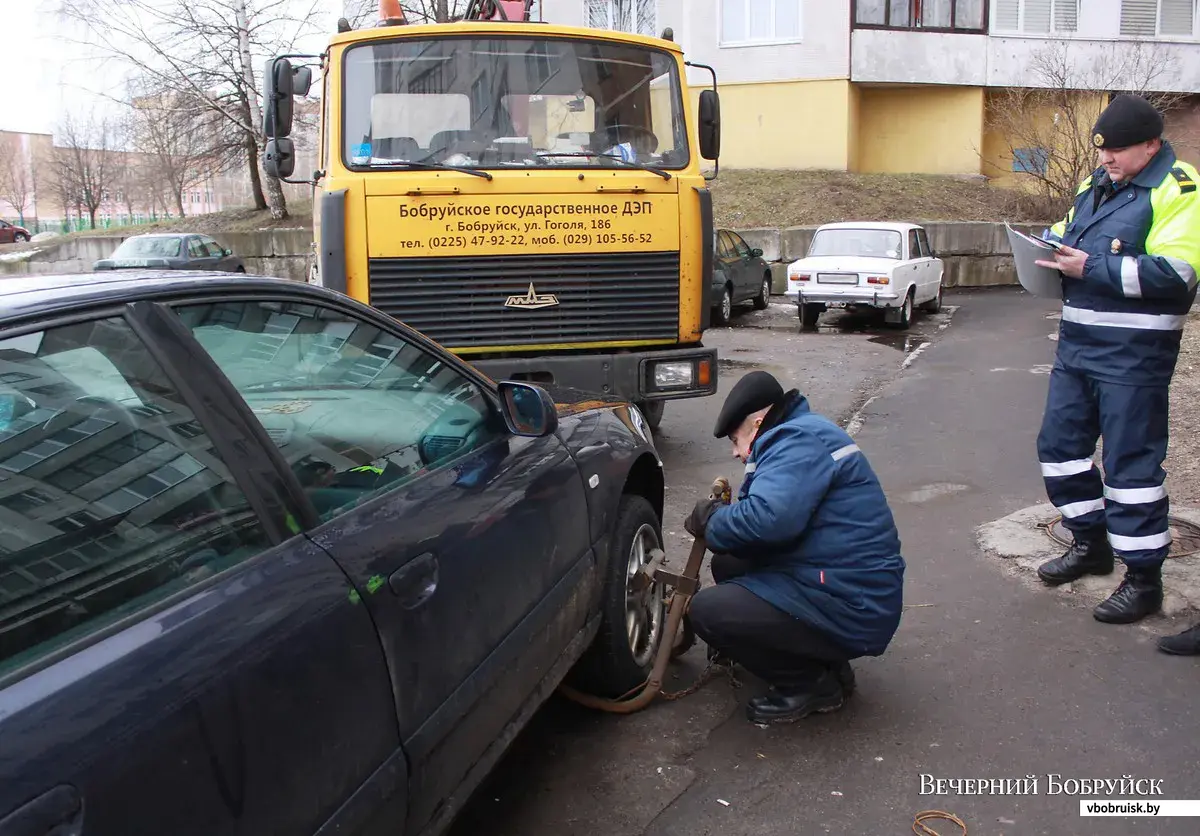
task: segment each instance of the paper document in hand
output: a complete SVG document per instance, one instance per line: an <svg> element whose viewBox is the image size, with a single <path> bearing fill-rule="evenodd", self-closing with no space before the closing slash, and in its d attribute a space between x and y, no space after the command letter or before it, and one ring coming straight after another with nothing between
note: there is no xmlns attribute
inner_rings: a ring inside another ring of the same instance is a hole
<svg viewBox="0 0 1200 836"><path fill-rule="evenodd" d="M1062 299L1062 275L1058 270L1037 265L1035 261L1042 260L1053 261L1055 249L1047 242L1018 231L1006 223L1006 230L1013 255L1019 282L1029 293L1040 297L1058 299Z"/></svg>

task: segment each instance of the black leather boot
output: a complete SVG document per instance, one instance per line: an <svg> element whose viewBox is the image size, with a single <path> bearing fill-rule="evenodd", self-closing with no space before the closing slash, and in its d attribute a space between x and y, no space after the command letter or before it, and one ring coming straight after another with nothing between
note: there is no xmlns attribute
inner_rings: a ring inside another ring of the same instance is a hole
<svg viewBox="0 0 1200 836"><path fill-rule="evenodd" d="M854 672L849 662L841 662L835 666L835 672L843 691L844 696L848 698L853 694L856 688L856 680Z"/></svg>
<svg viewBox="0 0 1200 836"><path fill-rule="evenodd" d="M751 699L747 706L747 718L755 723L788 723L797 721L814 713L825 713L838 710L844 705L846 696L837 673L827 669L819 678L806 687L794 689L783 689L772 687L766 695Z"/></svg>
<svg viewBox="0 0 1200 836"><path fill-rule="evenodd" d="M1161 564L1149 567L1127 568L1125 576L1118 588L1103 602L1094 609L1094 619L1105 623L1120 624L1133 623L1159 611L1163 600L1163 590L1161 578Z"/></svg>
<svg viewBox="0 0 1200 836"><path fill-rule="evenodd" d="M1191 656L1200 655L1200 623L1175 635L1160 638L1157 644L1159 650L1172 655Z"/></svg>
<svg viewBox="0 0 1200 836"><path fill-rule="evenodd" d="M1073 544L1064 554L1041 565L1037 571L1039 578L1047 584L1058 585L1076 580L1087 574L1102 575L1111 574L1114 568L1114 556L1105 530L1101 529L1093 532L1075 534Z"/></svg>

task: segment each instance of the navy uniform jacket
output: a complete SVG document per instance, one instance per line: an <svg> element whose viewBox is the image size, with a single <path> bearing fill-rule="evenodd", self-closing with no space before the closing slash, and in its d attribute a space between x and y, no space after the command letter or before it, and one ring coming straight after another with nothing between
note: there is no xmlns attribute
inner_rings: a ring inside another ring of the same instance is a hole
<svg viewBox="0 0 1200 836"><path fill-rule="evenodd" d="M1196 192L1197 172L1191 165L1179 161L1167 142L1143 171L1121 188L1114 185L1102 167L1084 181L1066 218L1051 228L1049 237L1089 253L1083 279L1063 278L1064 304L1057 351L1057 364L1106 382L1143 385L1167 385L1173 375L1186 316L1196 296L1197 273L1200 269L1200 196Z"/></svg>
<svg viewBox="0 0 1200 836"><path fill-rule="evenodd" d="M751 561L751 571L728 582L739 584L784 611L817 628L855 655L881 655L891 640L901 620L904 566L898 532L881 486L867 460L848 434L827 418L811 412L805 398L794 392L780 422L761 433L752 446L737 503L719 508L709 520L705 534L709 548Z"/></svg>

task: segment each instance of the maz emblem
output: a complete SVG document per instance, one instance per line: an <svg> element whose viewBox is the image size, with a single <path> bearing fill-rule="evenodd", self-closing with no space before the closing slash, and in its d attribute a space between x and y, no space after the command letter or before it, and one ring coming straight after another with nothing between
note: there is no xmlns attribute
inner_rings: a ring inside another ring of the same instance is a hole
<svg viewBox="0 0 1200 836"><path fill-rule="evenodd" d="M560 303L555 294L538 294L531 282L526 294L509 296L505 303L505 307L535 309L556 306Z"/></svg>

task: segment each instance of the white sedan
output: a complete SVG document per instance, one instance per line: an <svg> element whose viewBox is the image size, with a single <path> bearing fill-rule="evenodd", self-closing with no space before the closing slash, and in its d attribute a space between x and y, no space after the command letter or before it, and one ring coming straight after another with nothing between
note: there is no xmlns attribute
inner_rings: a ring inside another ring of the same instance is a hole
<svg viewBox="0 0 1200 836"><path fill-rule="evenodd" d="M789 264L786 296L796 301L804 327L815 326L822 312L828 309L875 308L883 311L887 322L906 328L912 323L914 308L919 307L928 312L937 312L941 305L944 263L931 249L925 229L912 223L845 222L820 226L814 235L807 256Z"/></svg>

